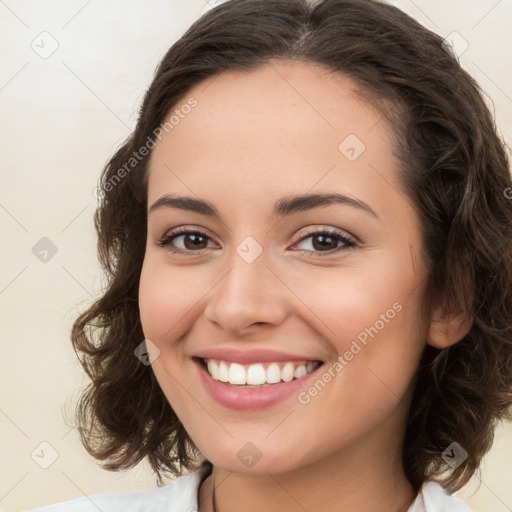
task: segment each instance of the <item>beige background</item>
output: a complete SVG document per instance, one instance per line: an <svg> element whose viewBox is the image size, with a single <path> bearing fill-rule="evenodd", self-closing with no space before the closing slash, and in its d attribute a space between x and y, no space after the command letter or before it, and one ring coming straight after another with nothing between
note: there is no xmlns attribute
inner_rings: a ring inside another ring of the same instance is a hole
<svg viewBox="0 0 512 512"><path fill-rule="evenodd" d="M69 329L74 318L100 290L101 278L96 258L95 237L92 218L96 202L94 191L101 167L134 126L137 110L157 64L167 49L208 6L203 0L109 1L0 1L0 19L3 45L0 49L0 114L2 118L0 216L3 249L0 254L0 304L2 348L0 402L0 511L16 511L85 494L134 491L156 487L146 464L128 473L110 473L101 469L82 447L76 432L65 423L63 413L71 414L76 394L85 381L69 342ZM461 56L462 65L480 82L496 115L498 125L510 144L512 132L512 79L511 64L512 30L512 2L508 0L448 1L402 0L392 2L444 37L456 31L459 35L458 51L469 45ZM499 427L494 447L484 461L481 476L460 492L475 511L512 511L511 461L512 455L512 426ZM49 238L58 251L44 264L31 250L42 237ZM50 464L53 453L58 458L45 470L30 457L42 464Z"/></svg>

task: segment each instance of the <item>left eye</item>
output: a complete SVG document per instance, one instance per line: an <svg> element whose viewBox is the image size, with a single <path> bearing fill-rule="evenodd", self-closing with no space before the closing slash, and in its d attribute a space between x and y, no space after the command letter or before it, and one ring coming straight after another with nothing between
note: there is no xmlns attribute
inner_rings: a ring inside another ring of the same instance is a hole
<svg viewBox="0 0 512 512"><path fill-rule="evenodd" d="M315 250L307 250L304 252L327 252L347 249L356 246L355 242L343 233L338 231L322 230L307 235L300 240L299 243L309 239L313 239L307 245ZM341 242L341 246L340 248L339 242ZM301 250L302 253L305 250Z"/></svg>
<svg viewBox="0 0 512 512"><path fill-rule="evenodd" d="M301 238L296 244L304 243L307 239L312 239L307 245L311 249L298 249L299 252L308 253L331 253L349 249L356 246L356 242L343 232L335 230L321 230L309 234ZM166 234L161 240L156 243L159 247L165 248L171 252L186 255L205 249L207 244L211 239L203 232L196 230L191 230L183 229ZM177 247L172 244L181 238L183 247Z"/></svg>

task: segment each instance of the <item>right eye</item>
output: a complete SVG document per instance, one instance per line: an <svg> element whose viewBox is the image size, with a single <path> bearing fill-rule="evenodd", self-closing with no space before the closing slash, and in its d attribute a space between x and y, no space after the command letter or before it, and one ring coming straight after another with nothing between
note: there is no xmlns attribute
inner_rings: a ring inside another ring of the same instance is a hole
<svg viewBox="0 0 512 512"><path fill-rule="evenodd" d="M186 255L195 255L191 253L194 253L207 247L200 247L210 239L204 232L198 230L194 230L186 228L179 228L168 233L160 240L155 244L174 253ZM178 248L173 245L174 241L181 239L185 247ZM190 244L186 243L190 240Z"/></svg>

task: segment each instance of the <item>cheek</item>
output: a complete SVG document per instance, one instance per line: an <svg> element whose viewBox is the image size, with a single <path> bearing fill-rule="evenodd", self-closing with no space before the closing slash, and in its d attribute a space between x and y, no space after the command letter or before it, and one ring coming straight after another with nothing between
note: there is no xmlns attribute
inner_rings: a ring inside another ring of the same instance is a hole
<svg viewBox="0 0 512 512"><path fill-rule="evenodd" d="M169 339L178 335L173 333L173 329L178 328L178 318L186 322L187 314L205 291L198 288L196 279L191 280L186 272L179 268L174 269L154 260L155 258L150 256L144 260L140 278L138 299L141 322L144 333L147 338L156 340Z"/></svg>
<svg viewBox="0 0 512 512"><path fill-rule="evenodd" d="M152 363L151 367L164 394L176 413L186 410L183 400L181 387L177 383L175 376L176 372L180 365L181 351L180 337L186 332L187 311L189 311L194 298L187 291L196 289L184 282L183 275L178 269L172 269L150 254L144 261L140 278L138 299L141 324L145 338L151 340L158 348L158 355Z"/></svg>
<svg viewBox="0 0 512 512"><path fill-rule="evenodd" d="M303 298L305 305L312 311L316 328L334 345L341 350L359 335L362 340L367 329L376 324L379 331L392 324L399 324L404 315L400 311L415 298L410 293L416 283L414 276L407 276L407 271L401 273L397 272L393 260L385 261L376 254L374 258L370 258L362 265L349 265L337 268L313 269L308 275L294 276L294 291L298 297Z"/></svg>
<svg viewBox="0 0 512 512"><path fill-rule="evenodd" d="M419 277L413 270L409 261L396 258L396 254L384 254L376 252L361 266L346 266L337 270L329 269L323 273L315 272L314 278L297 279L294 289L299 297L307 297L306 304L313 313L314 328L320 333L343 360L343 380L350 377L350 382L371 395L380 386L383 390L387 386L401 396L416 368L426 341L426 332L420 321L420 307L424 289Z"/></svg>

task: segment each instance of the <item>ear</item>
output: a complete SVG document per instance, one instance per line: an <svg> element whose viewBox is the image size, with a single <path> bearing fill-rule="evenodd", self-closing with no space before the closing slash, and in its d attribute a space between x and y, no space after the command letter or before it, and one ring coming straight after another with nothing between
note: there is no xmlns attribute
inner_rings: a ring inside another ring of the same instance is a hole
<svg viewBox="0 0 512 512"><path fill-rule="evenodd" d="M466 336L470 330L473 324L473 318L469 318L463 313L449 313L441 306L437 306L432 312L427 338L427 343L435 348L444 349L458 342Z"/></svg>

